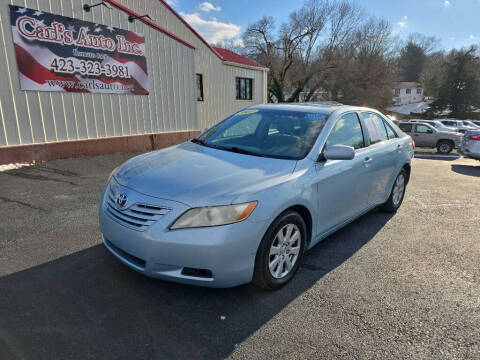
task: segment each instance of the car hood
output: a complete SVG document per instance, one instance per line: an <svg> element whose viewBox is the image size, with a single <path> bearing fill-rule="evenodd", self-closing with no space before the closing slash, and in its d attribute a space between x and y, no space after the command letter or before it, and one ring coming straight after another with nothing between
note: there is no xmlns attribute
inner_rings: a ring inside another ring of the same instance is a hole
<svg viewBox="0 0 480 360"><path fill-rule="evenodd" d="M113 176L122 185L147 195L170 200L178 201L193 207L229 204L237 197L245 194L246 189L264 188L268 182L275 183L275 179L292 173L295 168L296 161L259 157L225 151L211 148L188 142L179 145L141 155L129 160L120 167Z"/></svg>

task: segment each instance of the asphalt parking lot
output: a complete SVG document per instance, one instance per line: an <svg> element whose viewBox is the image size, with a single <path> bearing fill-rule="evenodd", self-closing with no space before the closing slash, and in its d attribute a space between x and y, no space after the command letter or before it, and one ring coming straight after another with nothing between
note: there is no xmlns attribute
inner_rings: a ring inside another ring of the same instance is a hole
<svg viewBox="0 0 480 360"><path fill-rule="evenodd" d="M393 216L379 212L371 212L323 241L308 253L294 281L277 292L266 292L249 285L228 289L211 289L192 287L146 278L128 269L110 255L100 242L97 220L97 204L101 190L111 170L135 154L126 153L85 158L59 160L0 173L0 359L218 359L229 357L236 359L371 359L480 359L480 162L460 158L438 159L434 156L413 159L411 179L402 208Z"/></svg>

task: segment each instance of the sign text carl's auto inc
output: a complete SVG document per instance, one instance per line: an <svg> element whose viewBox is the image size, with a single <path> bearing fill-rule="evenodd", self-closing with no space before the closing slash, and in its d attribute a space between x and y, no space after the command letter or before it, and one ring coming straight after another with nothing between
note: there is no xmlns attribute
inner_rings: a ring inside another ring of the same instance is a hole
<svg viewBox="0 0 480 360"><path fill-rule="evenodd" d="M145 39L143 35L133 32L108 26L48 13L37 10L10 5L10 10L13 38L20 78L20 89L25 90L87 92L95 92L133 94L148 94L149 88L145 52Z"/></svg>

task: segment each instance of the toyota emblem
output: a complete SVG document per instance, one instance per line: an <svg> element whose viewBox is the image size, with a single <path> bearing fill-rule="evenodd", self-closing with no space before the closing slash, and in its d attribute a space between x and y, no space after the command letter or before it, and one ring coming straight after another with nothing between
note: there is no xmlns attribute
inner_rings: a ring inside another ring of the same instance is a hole
<svg viewBox="0 0 480 360"><path fill-rule="evenodd" d="M118 194L116 198L116 203L119 207L124 208L126 206L127 202L127 195L123 193L119 194Z"/></svg>

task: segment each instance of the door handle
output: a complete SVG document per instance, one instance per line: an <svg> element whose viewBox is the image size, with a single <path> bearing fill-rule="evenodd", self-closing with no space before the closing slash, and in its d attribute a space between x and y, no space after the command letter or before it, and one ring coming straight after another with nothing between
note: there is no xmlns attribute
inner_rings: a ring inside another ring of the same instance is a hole
<svg viewBox="0 0 480 360"><path fill-rule="evenodd" d="M397 149L400 149L401 148L401 144L397 144Z"/></svg>
<svg viewBox="0 0 480 360"><path fill-rule="evenodd" d="M370 157L365 157L364 160L365 165L366 164L370 163L373 159Z"/></svg>
<svg viewBox="0 0 480 360"><path fill-rule="evenodd" d="M414 136L419 136L419 134L414 134Z"/></svg>

